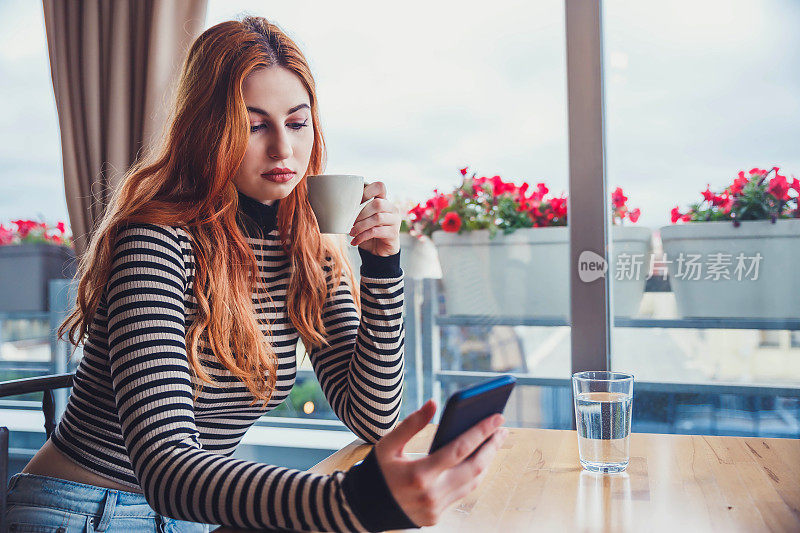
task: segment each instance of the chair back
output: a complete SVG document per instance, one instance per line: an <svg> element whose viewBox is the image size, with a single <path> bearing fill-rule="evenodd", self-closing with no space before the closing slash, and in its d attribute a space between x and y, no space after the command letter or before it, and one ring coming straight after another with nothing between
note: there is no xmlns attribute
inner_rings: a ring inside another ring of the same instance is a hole
<svg viewBox="0 0 800 533"><path fill-rule="evenodd" d="M49 438L55 428L56 423L55 402L52 390L72 387L74 373L43 376L0 382L0 398L36 392L43 392L42 405L44 416L44 425L47 438ZM0 491L0 532L6 531L5 517L7 502L7 484L9 464L9 431L7 427L0 427L0 479L3 485Z"/></svg>

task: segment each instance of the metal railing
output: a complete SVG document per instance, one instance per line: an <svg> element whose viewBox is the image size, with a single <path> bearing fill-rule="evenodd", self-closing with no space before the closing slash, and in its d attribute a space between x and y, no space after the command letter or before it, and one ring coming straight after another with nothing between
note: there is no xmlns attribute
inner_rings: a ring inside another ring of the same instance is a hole
<svg viewBox="0 0 800 533"><path fill-rule="evenodd" d="M422 295L420 306L407 306L406 314L407 331L412 324L414 335L407 336L406 361L422 368L422 375L416 389L419 393L417 405L432 396L440 406L446 392L456 386L464 387L497 374L490 372L442 369L440 328L444 326L535 326L556 327L571 326L570 321L565 317L536 318L528 317L507 317L492 315L448 315L445 311L443 296L439 289L439 280L426 279L422 280L407 280L407 291ZM678 396L692 394L714 396L711 403L719 407L721 395L734 395L757 407L767 398L800 399L800 388L789 386L711 383L636 381L636 393L665 396L667 413L672 413L672 422L664 425L664 429L676 432L675 417ZM800 330L800 319L740 319L704 318L670 319L614 317L614 327L647 328L786 330L795 331ZM510 372L518 379L518 385L542 387L558 391L571 398L571 382L569 377L540 377L527 374ZM568 425L573 423L571 402L558 402L560 413L551 413L550 418L566 420ZM800 421L800 402L797 402L796 417ZM757 418L753 429L759 433ZM711 431L716 432L715 417ZM800 428L795 434L800 437ZM660 288L652 292L663 292Z"/></svg>

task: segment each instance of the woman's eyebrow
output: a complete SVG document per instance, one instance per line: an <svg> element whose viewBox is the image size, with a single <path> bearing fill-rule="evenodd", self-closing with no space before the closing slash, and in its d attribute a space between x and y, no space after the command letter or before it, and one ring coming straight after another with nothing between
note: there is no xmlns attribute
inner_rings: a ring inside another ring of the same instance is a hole
<svg viewBox="0 0 800 533"><path fill-rule="evenodd" d="M269 116L269 113L262 109L254 106L247 106L247 110L251 112L257 113L265 116ZM311 109L310 108L309 104L304 103L298 105L291 108L287 111L287 115L292 113L300 109L305 108Z"/></svg>

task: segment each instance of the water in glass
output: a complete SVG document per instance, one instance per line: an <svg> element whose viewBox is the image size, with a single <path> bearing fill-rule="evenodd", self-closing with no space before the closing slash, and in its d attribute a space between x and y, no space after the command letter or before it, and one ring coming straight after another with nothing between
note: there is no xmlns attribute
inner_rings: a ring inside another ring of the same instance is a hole
<svg viewBox="0 0 800 533"><path fill-rule="evenodd" d="M629 463L630 449L629 440L631 425L634 375L619 372L607 371L585 371L575 373L572 378L580 463L586 470L605 473L622 472Z"/></svg>
<svg viewBox="0 0 800 533"><path fill-rule="evenodd" d="M632 398L627 394L611 392L588 392L577 395L576 404L576 415L580 460L585 469L594 471L611 472L624 470L629 461L629 446Z"/></svg>

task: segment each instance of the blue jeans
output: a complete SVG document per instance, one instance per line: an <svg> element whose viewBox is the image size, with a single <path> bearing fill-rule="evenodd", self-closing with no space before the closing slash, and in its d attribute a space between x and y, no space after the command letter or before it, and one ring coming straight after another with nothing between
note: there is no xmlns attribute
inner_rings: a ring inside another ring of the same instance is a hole
<svg viewBox="0 0 800 533"><path fill-rule="evenodd" d="M134 533L141 532L164 533L209 533L210 525L181 521L159 515L150 507L142 494L111 489L46 476L18 473L9 480L6 520L9 533L32 532L75 533Z"/></svg>

